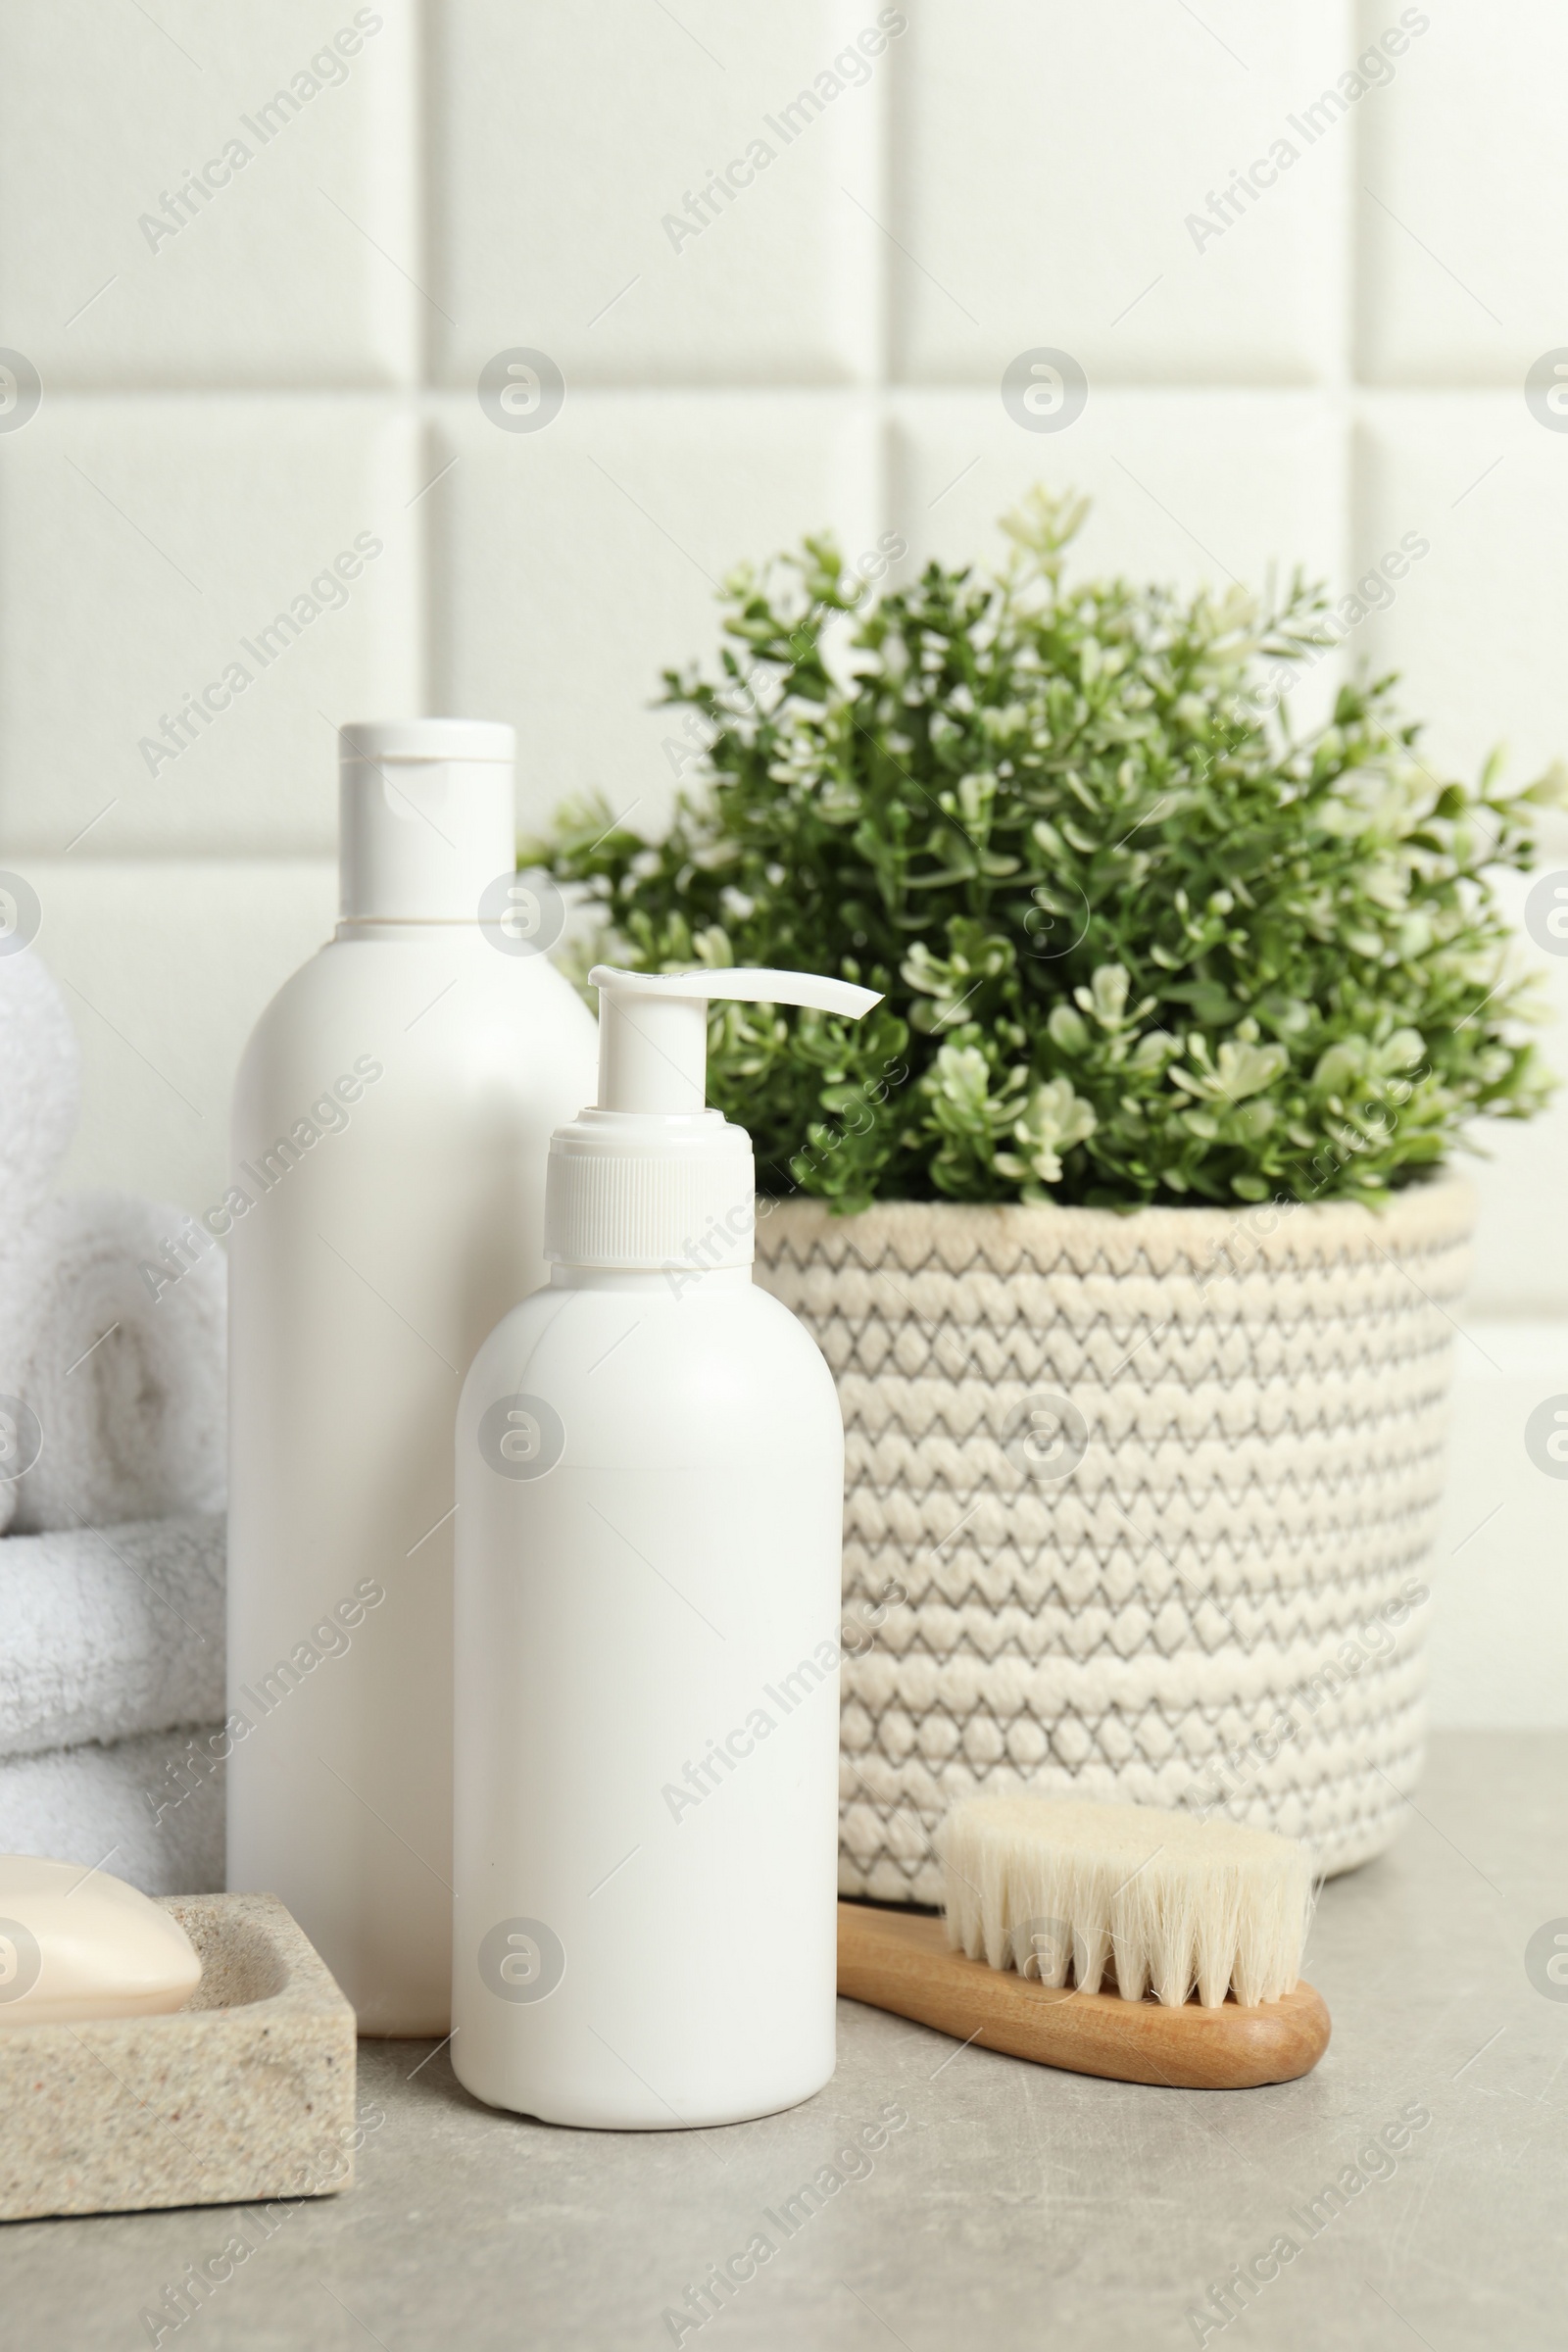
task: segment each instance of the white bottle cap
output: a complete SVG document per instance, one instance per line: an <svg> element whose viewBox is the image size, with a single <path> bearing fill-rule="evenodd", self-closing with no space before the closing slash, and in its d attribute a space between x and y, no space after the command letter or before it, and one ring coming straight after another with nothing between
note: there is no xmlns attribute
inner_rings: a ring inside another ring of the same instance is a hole
<svg viewBox="0 0 1568 2352"><path fill-rule="evenodd" d="M789 1004L858 1018L880 1001L879 992L823 976L762 968L713 969L675 975L640 974L597 965L588 976L600 993L599 1102L552 1138L546 1190L545 1255L553 1261L585 1268L710 1270L753 1262L756 1172L749 1136L706 1105L707 1017L710 1000Z"/></svg>
<svg viewBox="0 0 1568 2352"><path fill-rule="evenodd" d="M479 921L482 894L514 868L514 729L508 724L448 718L361 722L340 728L340 920L345 923L372 921Z"/></svg>

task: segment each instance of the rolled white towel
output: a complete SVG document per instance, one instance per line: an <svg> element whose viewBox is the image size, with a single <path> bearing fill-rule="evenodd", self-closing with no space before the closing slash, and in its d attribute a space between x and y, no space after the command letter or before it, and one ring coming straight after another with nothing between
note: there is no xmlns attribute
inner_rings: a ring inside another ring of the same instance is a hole
<svg viewBox="0 0 1568 2352"><path fill-rule="evenodd" d="M0 1761L0 1851L78 1861L84 1871L98 1865L153 1895L221 1890L224 1883L224 1806L220 1726L211 1724L144 1736L106 1746L89 1743Z"/></svg>
<svg viewBox="0 0 1568 2352"><path fill-rule="evenodd" d="M6 952L11 896L0 881L0 1214L9 1229L42 1201L53 1183L74 1132L79 1108L80 1080L79 1052L71 1017L55 981L33 949Z"/></svg>
<svg viewBox="0 0 1568 2352"><path fill-rule="evenodd" d="M221 1515L194 1516L8 1538L0 1542L0 1758L71 1746L85 1740L105 1742L220 1717L223 1713L225 1525Z"/></svg>
<svg viewBox="0 0 1568 2352"><path fill-rule="evenodd" d="M175 1253L188 1221L182 1211L122 1193L98 1192L49 1201L8 1244L0 1268L0 1458L10 1443L14 1465L36 1459L11 1478L13 1531L29 1533L220 1510L224 1502L225 1269L220 1251Z"/></svg>

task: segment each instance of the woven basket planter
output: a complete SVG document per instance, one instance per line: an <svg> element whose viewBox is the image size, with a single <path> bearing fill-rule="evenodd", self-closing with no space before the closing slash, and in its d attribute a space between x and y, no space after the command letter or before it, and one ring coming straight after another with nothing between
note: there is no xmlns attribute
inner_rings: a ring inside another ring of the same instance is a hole
<svg viewBox="0 0 1568 2352"><path fill-rule="evenodd" d="M852 1624L843 1669L841 1890L928 1905L941 1898L929 1838L948 1804L979 1790L1031 1789L1209 1810L1307 1838L1324 1873L1346 1870L1384 1849L1422 1765L1426 1564L1442 1491L1453 1307L1466 1274L1474 1196L1451 1179L1400 1192L1381 1213L1350 1204L1136 1212L892 1202L845 1219L807 1200L778 1203L759 1221L757 1279L803 1317L836 1372L848 1437L844 1601Z"/></svg>

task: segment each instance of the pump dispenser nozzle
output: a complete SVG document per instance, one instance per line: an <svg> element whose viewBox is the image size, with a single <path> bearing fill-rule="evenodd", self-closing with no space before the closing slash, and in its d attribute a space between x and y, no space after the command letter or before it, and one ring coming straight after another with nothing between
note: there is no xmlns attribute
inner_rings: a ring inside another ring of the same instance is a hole
<svg viewBox="0 0 1568 2352"><path fill-rule="evenodd" d="M748 1135L706 1106L707 1013L710 1000L787 1004L858 1018L880 1001L880 993L829 977L764 968L711 968L684 974L639 974L600 965L588 975L600 993L599 1102L552 1138L546 1204L546 1257L563 1265L638 1270L749 1265L753 1258L755 1164Z"/></svg>
<svg viewBox="0 0 1568 2352"><path fill-rule="evenodd" d="M824 976L755 967L735 967L686 974L639 974L598 964L588 976L600 993L599 1108L608 1110L665 1115L699 1112L706 1108L707 1012L710 1000L786 1004L858 1018L881 1000L878 992Z"/></svg>

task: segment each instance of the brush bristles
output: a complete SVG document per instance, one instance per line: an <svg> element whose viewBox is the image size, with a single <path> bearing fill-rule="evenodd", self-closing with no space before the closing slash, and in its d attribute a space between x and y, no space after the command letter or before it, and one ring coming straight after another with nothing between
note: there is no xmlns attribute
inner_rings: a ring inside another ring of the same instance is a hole
<svg viewBox="0 0 1568 2352"><path fill-rule="evenodd" d="M1012 1968L1049 1985L1096 1992L1111 1971L1121 1997L1181 2005L1195 1991L1203 2007L1220 2006L1231 1988L1243 2007L1277 2000L1298 1984L1312 1897L1312 1869L1304 1848L1293 1839L1230 1823L1139 1806L1081 1803L1019 1795L976 1798L956 1806L938 1832L950 1943L998 1969Z"/></svg>

